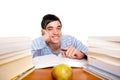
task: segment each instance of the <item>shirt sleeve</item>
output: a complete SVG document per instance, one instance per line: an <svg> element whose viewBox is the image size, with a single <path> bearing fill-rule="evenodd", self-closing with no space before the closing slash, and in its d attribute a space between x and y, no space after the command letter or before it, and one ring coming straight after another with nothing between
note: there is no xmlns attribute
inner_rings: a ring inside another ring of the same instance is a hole
<svg viewBox="0 0 120 80"><path fill-rule="evenodd" d="M88 55L88 47L85 45L79 40L73 37L71 37L73 42L72 43L74 47L86 55Z"/></svg>
<svg viewBox="0 0 120 80"><path fill-rule="evenodd" d="M40 50L44 48L46 45L46 44L43 37L39 37L39 38L33 40L32 43L31 48L33 49L31 51L33 55L33 57L37 56L39 54L40 56Z"/></svg>
<svg viewBox="0 0 120 80"><path fill-rule="evenodd" d="M61 37L62 41L62 48L64 48L68 46L72 46L76 48L78 50L86 55L88 55L88 50L87 46L82 43L81 41L74 37L69 35L63 35L62 39Z"/></svg>

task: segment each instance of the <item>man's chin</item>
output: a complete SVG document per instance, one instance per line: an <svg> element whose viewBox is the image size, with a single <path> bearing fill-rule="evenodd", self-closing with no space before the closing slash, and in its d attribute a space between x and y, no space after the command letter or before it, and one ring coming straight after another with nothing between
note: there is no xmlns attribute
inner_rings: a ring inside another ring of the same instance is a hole
<svg viewBox="0 0 120 80"><path fill-rule="evenodd" d="M60 41L52 41L53 45L54 44L60 43Z"/></svg>
<svg viewBox="0 0 120 80"><path fill-rule="evenodd" d="M60 42L53 42L54 44L58 44Z"/></svg>

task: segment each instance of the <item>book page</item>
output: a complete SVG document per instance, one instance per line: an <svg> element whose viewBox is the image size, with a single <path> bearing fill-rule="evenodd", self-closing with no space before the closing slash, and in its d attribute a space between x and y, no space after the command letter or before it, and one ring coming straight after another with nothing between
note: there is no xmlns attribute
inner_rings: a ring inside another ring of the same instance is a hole
<svg viewBox="0 0 120 80"><path fill-rule="evenodd" d="M33 58L33 62L36 69L41 68L53 67L59 64L66 64L71 67L85 67L86 65L86 60L82 59L80 60L67 58L60 55L58 56L51 54L50 55L40 56Z"/></svg>

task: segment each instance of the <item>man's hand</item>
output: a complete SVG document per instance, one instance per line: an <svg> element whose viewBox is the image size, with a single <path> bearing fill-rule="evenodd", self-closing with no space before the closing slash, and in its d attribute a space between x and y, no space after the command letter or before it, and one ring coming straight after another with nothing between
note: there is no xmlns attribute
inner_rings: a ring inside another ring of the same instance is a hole
<svg viewBox="0 0 120 80"><path fill-rule="evenodd" d="M68 47L62 49L62 54L63 56L75 59L80 59L84 57L84 54L76 49L72 46L68 46Z"/></svg>
<svg viewBox="0 0 120 80"><path fill-rule="evenodd" d="M41 29L42 35L45 40L46 43L47 41L47 44L50 40L49 34L46 30L42 29L42 31Z"/></svg>

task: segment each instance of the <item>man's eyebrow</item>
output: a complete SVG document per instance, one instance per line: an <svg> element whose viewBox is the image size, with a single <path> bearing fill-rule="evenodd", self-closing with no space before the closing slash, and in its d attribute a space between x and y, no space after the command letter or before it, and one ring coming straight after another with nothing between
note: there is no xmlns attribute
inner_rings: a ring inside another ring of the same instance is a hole
<svg viewBox="0 0 120 80"><path fill-rule="evenodd" d="M60 25L58 26L56 27L63 27Z"/></svg>
<svg viewBox="0 0 120 80"><path fill-rule="evenodd" d="M48 26L47 28L54 28L52 26Z"/></svg>

